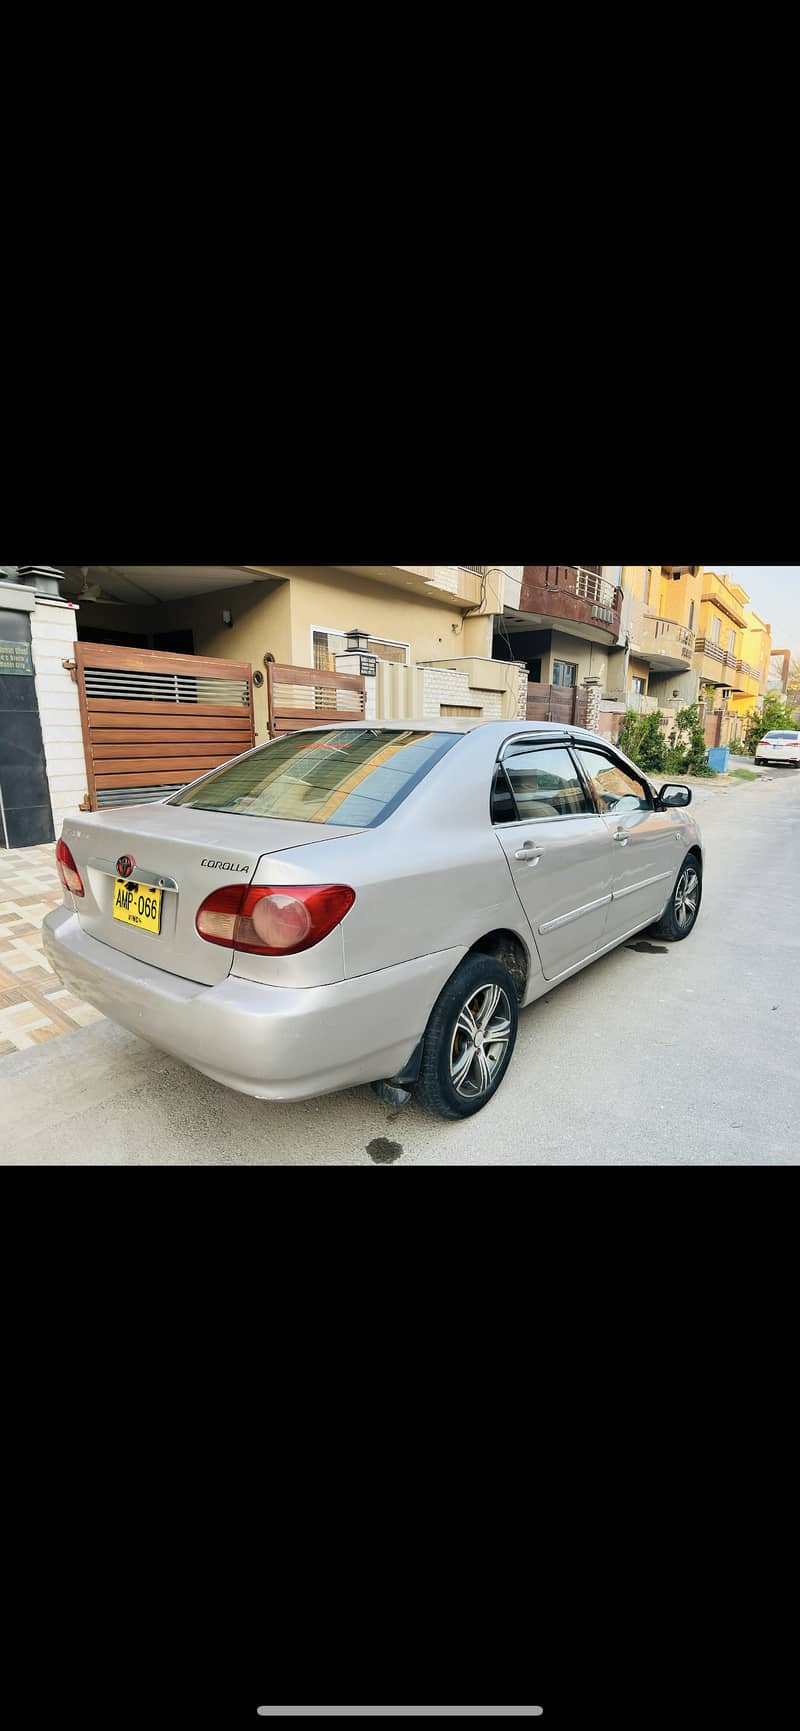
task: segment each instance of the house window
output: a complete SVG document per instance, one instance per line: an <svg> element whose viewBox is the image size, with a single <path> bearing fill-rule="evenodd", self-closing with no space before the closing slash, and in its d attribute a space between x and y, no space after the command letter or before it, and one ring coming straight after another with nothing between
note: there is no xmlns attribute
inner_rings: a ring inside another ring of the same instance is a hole
<svg viewBox="0 0 800 1731"><path fill-rule="evenodd" d="M578 665L558 660L554 660L553 669L552 684L556 686L575 687L577 682Z"/></svg>
<svg viewBox="0 0 800 1731"><path fill-rule="evenodd" d="M690 605L688 626L690 631L693 631L694 627L695 607L694 601L692 601Z"/></svg>
<svg viewBox="0 0 800 1731"><path fill-rule="evenodd" d="M721 623L719 616L714 616L712 623L712 641L715 645L719 643Z"/></svg>
<svg viewBox="0 0 800 1731"><path fill-rule="evenodd" d="M633 676L631 682L631 688L633 693L640 695L644 695L646 682L644 677Z"/></svg>
<svg viewBox="0 0 800 1731"><path fill-rule="evenodd" d="M735 650L735 631L731 630L729 633L729 643L728 648L729 654L733 655Z"/></svg>

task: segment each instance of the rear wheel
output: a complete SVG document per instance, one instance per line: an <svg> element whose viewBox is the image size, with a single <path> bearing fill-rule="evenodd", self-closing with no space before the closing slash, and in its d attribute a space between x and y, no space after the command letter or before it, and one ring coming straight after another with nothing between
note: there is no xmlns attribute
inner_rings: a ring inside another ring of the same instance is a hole
<svg viewBox="0 0 800 1731"><path fill-rule="evenodd" d="M757 756L754 757L754 763L757 767L761 766L764 760L761 759Z"/></svg>
<svg viewBox="0 0 800 1731"><path fill-rule="evenodd" d="M696 922L702 897L702 874L697 858L694 854L688 854L682 863L673 892L661 919L654 928L656 934L672 942L679 941L688 936Z"/></svg>
<svg viewBox="0 0 800 1731"><path fill-rule="evenodd" d="M439 1116L454 1119L470 1116L484 1107L499 1087L511 1058L517 1036L518 1008L515 984L505 967L494 958L474 954L464 959L443 991L431 1015L424 1039L420 1075L414 1092L420 1103Z"/></svg>

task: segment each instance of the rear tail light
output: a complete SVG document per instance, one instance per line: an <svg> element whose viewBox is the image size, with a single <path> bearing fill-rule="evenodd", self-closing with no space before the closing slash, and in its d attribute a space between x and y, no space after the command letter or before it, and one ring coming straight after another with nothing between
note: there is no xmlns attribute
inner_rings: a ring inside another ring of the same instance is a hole
<svg viewBox="0 0 800 1731"><path fill-rule="evenodd" d="M264 955L291 955L314 947L341 922L355 902L355 891L343 885L228 887L216 890L203 902L196 915L196 931L206 941L241 952Z"/></svg>
<svg viewBox="0 0 800 1731"><path fill-rule="evenodd" d="M72 854L64 840L60 838L56 847L56 860L58 873L63 887L74 895L82 898L85 893L83 884Z"/></svg>

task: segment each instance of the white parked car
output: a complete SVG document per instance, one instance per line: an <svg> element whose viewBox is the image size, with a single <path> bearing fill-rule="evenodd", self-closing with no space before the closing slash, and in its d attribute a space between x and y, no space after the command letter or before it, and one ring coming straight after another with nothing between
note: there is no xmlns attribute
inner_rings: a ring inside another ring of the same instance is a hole
<svg viewBox="0 0 800 1731"><path fill-rule="evenodd" d="M757 766L766 763L788 763L796 767L800 766L800 729L792 730L775 730L767 732L760 741L756 749L754 762Z"/></svg>

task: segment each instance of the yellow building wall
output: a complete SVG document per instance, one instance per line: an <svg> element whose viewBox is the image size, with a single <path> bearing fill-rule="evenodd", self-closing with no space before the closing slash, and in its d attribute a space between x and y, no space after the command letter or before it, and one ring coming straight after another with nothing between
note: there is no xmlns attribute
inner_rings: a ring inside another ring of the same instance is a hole
<svg viewBox="0 0 800 1731"><path fill-rule="evenodd" d="M374 636L409 644L411 661L431 660L444 655L491 654L491 620L485 617L464 621L461 609L323 567L318 572L293 575L289 584L291 620L291 653L285 658L300 666L313 665L312 629L343 632L356 627ZM484 649L488 633L489 647Z"/></svg>
<svg viewBox="0 0 800 1731"><path fill-rule="evenodd" d="M660 617L688 627L691 602L695 603L695 631L697 627L703 581L703 568L699 567L696 576L686 572L676 579L663 575L660 564L647 567L622 566L622 586L640 606L651 608Z"/></svg>
<svg viewBox="0 0 800 1731"><path fill-rule="evenodd" d="M757 671L757 680L744 675L749 687L747 692L731 698L729 707L737 714L743 716L751 714L759 705L762 692L766 690L770 664L771 642L771 628L752 608L744 607L746 627L742 635L742 645L741 658Z"/></svg>
<svg viewBox="0 0 800 1731"><path fill-rule="evenodd" d="M658 583L653 582L651 586L658 594L657 604L659 616L683 626L689 627L692 603L694 603L693 628L697 633L703 586L703 568L699 567L696 576L686 572L676 579L659 575Z"/></svg>

